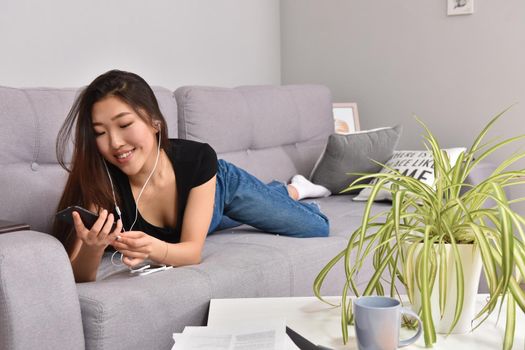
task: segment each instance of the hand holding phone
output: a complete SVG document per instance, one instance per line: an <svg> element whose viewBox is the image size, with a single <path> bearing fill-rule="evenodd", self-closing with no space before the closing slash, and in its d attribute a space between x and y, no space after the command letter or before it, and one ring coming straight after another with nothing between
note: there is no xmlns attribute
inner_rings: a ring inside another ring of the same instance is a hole
<svg viewBox="0 0 525 350"><path fill-rule="evenodd" d="M87 229L91 229L99 217L99 215L84 208L79 206L71 206L61 211L56 214L56 218L61 220L69 224L74 226L73 216L72 215L74 211L78 213L84 225ZM116 220L111 227L111 232L115 231L116 225Z"/></svg>

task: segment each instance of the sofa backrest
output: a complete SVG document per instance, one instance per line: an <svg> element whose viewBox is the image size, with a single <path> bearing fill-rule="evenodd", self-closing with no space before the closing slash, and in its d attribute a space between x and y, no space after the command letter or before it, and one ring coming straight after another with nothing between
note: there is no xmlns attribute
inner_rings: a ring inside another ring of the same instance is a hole
<svg viewBox="0 0 525 350"><path fill-rule="evenodd" d="M16 88L0 87L0 219L30 224L33 229L49 233L53 217L67 177L67 172L58 165L55 150L55 144L58 131L71 107L80 89L31 88ZM154 88L161 110L168 121L169 137L177 137L177 107L172 92L163 88Z"/></svg>
<svg viewBox="0 0 525 350"><path fill-rule="evenodd" d="M178 107L179 137L209 143L217 152L219 157L227 160L245 169L266 182L273 180L287 181L295 174L302 174L308 176L324 148L329 135L334 132L331 95L327 87L316 85L290 85L286 86L251 86L232 88L202 87L193 86L181 87L175 91Z"/></svg>

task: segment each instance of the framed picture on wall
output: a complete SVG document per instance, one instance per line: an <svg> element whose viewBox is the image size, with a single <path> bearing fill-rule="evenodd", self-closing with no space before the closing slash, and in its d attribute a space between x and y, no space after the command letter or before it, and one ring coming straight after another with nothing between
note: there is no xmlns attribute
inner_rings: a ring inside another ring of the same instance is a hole
<svg viewBox="0 0 525 350"><path fill-rule="evenodd" d="M447 14L448 16L473 14L474 12L474 0L447 0Z"/></svg>
<svg viewBox="0 0 525 350"><path fill-rule="evenodd" d="M360 130L358 111L356 103L333 103L333 114L335 125L335 132L339 134L347 134L355 132Z"/></svg>

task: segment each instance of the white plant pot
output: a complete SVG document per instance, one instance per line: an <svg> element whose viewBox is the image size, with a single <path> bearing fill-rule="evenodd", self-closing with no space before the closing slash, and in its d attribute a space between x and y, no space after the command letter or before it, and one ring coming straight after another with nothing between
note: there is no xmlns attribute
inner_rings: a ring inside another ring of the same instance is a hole
<svg viewBox="0 0 525 350"><path fill-rule="evenodd" d="M451 333L456 334L466 333L472 330L472 324L475 314L475 304L479 283L482 266L481 254L478 246L474 244L458 244L459 251L463 270L464 284L464 300L463 307L460 318ZM431 296L431 307L433 320L436 332L444 334L448 333L453 321L455 312L457 289L455 263L454 262L455 258L450 245L446 245L447 267L447 298L443 318L440 317L439 302L439 255L437 273ZM414 311L418 312L421 307L421 295L415 282L414 303ZM416 247L416 257L423 245Z"/></svg>

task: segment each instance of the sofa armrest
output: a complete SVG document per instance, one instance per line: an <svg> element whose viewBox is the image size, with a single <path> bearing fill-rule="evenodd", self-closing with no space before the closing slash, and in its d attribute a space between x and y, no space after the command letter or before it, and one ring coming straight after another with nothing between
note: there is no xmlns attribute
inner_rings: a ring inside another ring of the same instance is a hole
<svg viewBox="0 0 525 350"><path fill-rule="evenodd" d="M0 349L85 349L80 308L76 286L68 256L59 241L50 235L39 232L27 230L2 234L0 236Z"/></svg>

